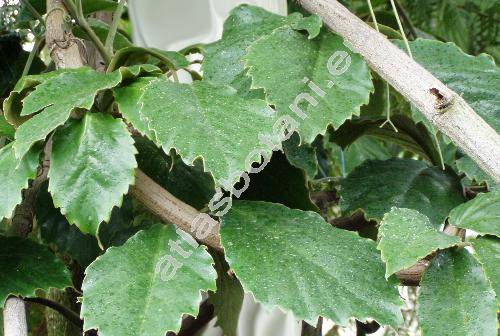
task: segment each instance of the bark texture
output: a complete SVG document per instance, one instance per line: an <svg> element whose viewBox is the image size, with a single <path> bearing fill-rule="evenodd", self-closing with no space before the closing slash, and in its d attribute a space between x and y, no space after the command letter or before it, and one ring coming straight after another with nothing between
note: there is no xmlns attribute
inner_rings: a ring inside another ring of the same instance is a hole
<svg viewBox="0 0 500 336"><path fill-rule="evenodd" d="M445 134L497 182L500 182L500 135L480 117L475 112L460 95L454 92L420 65L414 61L403 51L390 42L386 37L373 29L335 0L300 0L301 5L308 11L321 17L328 28L342 37L351 50L360 54L372 69L376 72L407 99L419 109L434 126ZM438 99L435 93L440 93L444 98Z"/></svg>

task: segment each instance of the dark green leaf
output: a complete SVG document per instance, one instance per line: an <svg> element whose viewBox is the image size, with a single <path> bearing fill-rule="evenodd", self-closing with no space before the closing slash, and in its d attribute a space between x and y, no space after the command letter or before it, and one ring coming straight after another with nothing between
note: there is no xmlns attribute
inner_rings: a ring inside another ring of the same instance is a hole
<svg viewBox="0 0 500 336"><path fill-rule="evenodd" d="M71 286L71 282L70 275L63 263L58 259L44 247L30 240L17 237L7 237L0 235L0 307L4 305L5 301L10 294L27 297L34 296L36 289L61 288Z"/></svg>
<svg viewBox="0 0 500 336"><path fill-rule="evenodd" d="M436 167L429 167L423 162L410 159L391 159L386 161L369 160L352 171L346 178L341 181L341 209L346 214L350 214L359 209L363 210L367 219L381 220L384 214L390 211L391 207L396 207L414 209L427 216L434 225L439 225L444 222L450 210L464 201L462 190L458 177L451 170L443 171Z"/></svg>
<svg viewBox="0 0 500 336"><path fill-rule="evenodd" d="M481 237L477 239L471 241L474 248L476 257L482 265L486 276L491 285L495 292L498 304L500 305L500 239L496 237Z"/></svg>
<svg viewBox="0 0 500 336"><path fill-rule="evenodd" d="M308 178L313 179L316 175L318 171L318 163L314 147L309 144L304 144L300 145L300 139L299 135L295 133L292 137L283 143L283 149L289 162L294 166L303 170Z"/></svg>

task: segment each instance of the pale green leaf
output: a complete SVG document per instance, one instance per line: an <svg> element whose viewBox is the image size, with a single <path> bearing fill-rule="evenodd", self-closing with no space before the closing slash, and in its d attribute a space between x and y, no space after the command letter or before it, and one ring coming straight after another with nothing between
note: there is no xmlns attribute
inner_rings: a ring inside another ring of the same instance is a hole
<svg viewBox="0 0 500 336"><path fill-rule="evenodd" d="M384 275L384 267L374 242L360 237L355 233L335 228L325 222L321 216L316 213L290 209L282 205L260 202L241 201L234 203L229 213L221 219L221 241L226 253L227 260L246 291L252 292L256 299L268 306L278 306L285 310L291 310L297 319L304 319L313 324L320 315L344 326L350 317L355 317L361 321L372 318L383 324L396 326L402 322L400 311L401 302L395 284L386 282Z"/></svg>
<svg viewBox="0 0 500 336"><path fill-rule="evenodd" d="M11 216L13 210L22 200L22 189L28 188L28 181L35 178L37 173L37 168L39 164L39 160L40 148L34 148L21 160L16 159L13 147L14 143L11 143L0 149L0 174L1 192L2 196L0 198L0 220Z"/></svg>
<svg viewBox="0 0 500 336"><path fill-rule="evenodd" d="M279 116L289 115L298 121L298 132L304 142L311 143L318 134L325 134L328 125L332 125L336 128L353 115L359 115L360 106L368 103L370 91L374 90L368 67L359 55L352 53L343 43L342 38L331 33L322 33L316 39L310 40L305 36L289 27L282 27L252 44L246 57L246 64L249 68L249 73L253 80L253 88L264 88L269 103L275 106ZM310 83L306 85L308 79L320 87L315 89L319 94L309 87ZM299 112L291 110L294 105L294 109L301 108ZM308 116L302 121L302 114Z"/></svg>
<svg viewBox="0 0 500 336"><path fill-rule="evenodd" d="M56 132L54 136L49 174L49 190L53 197L54 203L67 218L70 224L76 224L83 233L96 234L99 224L103 221L109 220L112 208L121 205L122 197L128 190L129 186L134 180L134 170L137 166L134 155L136 151L131 137L124 123L119 119L114 119L109 115L97 113L86 113L83 119L72 121Z"/></svg>
<svg viewBox="0 0 500 336"><path fill-rule="evenodd" d="M35 142L45 139L45 137L59 126L65 123L73 110L77 108L86 109L90 109L94 102L94 98L98 92L116 86L121 80L121 75L118 70L110 74L101 73L88 68L81 68L69 72L65 72L46 80L37 86L35 90L23 100L23 108L20 116L25 116L40 112L24 123L18 128L15 136L16 142L14 146L16 153L16 157L23 157L29 149Z"/></svg>
<svg viewBox="0 0 500 336"><path fill-rule="evenodd" d="M81 315L84 319L84 330L97 329L100 336L134 336L138 335L163 336L168 331L178 332L183 314L188 314L196 316L201 298L201 291L215 290L216 273L212 266L212 259L202 245L194 249L177 234L173 226L166 226L158 224L145 231L141 231L129 239L123 246L110 248L87 268L82 288L84 294ZM175 268L166 258L170 255L180 265L172 279L161 276L164 272L168 274ZM184 257L174 250L169 249L169 243L178 241Z"/></svg>
<svg viewBox="0 0 500 336"><path fill-rule="evenodd" d="M438 231L435 224L432 224L426 216L415 210L400 208L392 208L390 212L386 213L379 228L379 234L380 240L377 247L381 252L382 260L386 261L386 278L399 271L410 267L423 258L439 249L444 249L454 245L460 242L460 238L455 236L450 236Z"/></svg>
<svg viewBox="0 0 500 336"><path fill-rule="evenodd" d="M497 330L496 325L497 319L495 295L488 282L481 266L467 250L455 248L439 252L424 274L420 284L419 304L417 309L420 325L423 335L430 336L497 336Z"/></svg>
<svg viewBox="0 0 500 336"><path fill-rule="evenodd" d="M458 177L451 170L443 171L436 167L429 167L425 162L409 159L391 159L386 161L370 160L366 161L351 172L346 178L341 181L341 208L344 213L349 214L359 209L363 210L367 219L381 220L384 214L390 211L391 207L407 208L416 210L428 217L433 225L438 226L443 223L450 210L465 201Z"/></svg>
<svg viewBox="0 0 500 336"><path fill-rule="evenodd" d="M202 157L205 165L205 170L211 172L217 182L222 184L220 179L229 179L234 180L236 176L250 168L245 166L259 159L259 155L252 155L251 160L246 160L248 155L265 146L259 145L259 134L273 134L272 127L275 119L273 111L263 100L249 99L244 99L237 95L235 91L228 87L217 87L202 81L197 81L190 85L171 82L166 79L160 79L153 82L146 88L142 97L142 108L141 113L148 121L149 129L154 131L156 139L166 153L173 147L187 164L191 164L197 157Z"/></svg>
<svg viewBox="0 0 500 336"><path fill-rule="evenodd" d="M450 212L449 223L454 226L475 231L481 234L490 234L500 236L500 190L496 190L488 193L480 193L473 199L457 207Z"/></svg>
<svg viewBox="0 0 500 336"><path fill-rule="evenodd" d="M204 59L202 67L204 74L204 78L218 85L231 85L244 70L245 66L242 57L246 55L248 47L255 41L261 37L271 33L274 29L289 24L295 24L298 29L307 29L312 36L317 35L321 26L321 21L316 15L309 18L302 18L302 14L294 13L288 17L285 17L269 12L262 8L243 4L233 9L225 22L222 37L219 41L203 46Z"/></svg>
<svg viewBox="0 0 500 336"><path fill-rule="evenodd" d="M497 237L480 237L471 241L472 245L473 245L476 257L482 265L486 276L492 287L495 292L498 304L500 305L500 239Z"/></svg>
<svg viewBox="0 0 500 336"><path fill-rule="evenodd" d="M5 301L10 294L25 297L34 296L36 289L62 288L71 286L70 274L63 263L45 247L27 239L16 237L7 237L0 235L0 307L3 307Z"/></svg>

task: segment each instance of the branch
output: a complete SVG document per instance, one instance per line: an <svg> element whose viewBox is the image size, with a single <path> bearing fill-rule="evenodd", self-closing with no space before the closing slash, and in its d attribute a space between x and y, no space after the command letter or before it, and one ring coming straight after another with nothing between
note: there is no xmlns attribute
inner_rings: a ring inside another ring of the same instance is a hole
<svg viewBox="0 0 500 336"><path fill-rule="evenodd" d="M65 21L68 15L67 11L61 0L47 0L46 32L46 42L50 55L54 62L57 68L77 68L83 66L84 63L81 57L77 41L70 32L65 30L66 23Z"/></svg>
<svg viewBox="0 0 500 336"><path fill-rule="evenodd" d="M450 89L388 40L385 36L371 28L355 15L350 12L336 0L300 0L302 7L312 13L319 15L329 29L343 37L351 49L361 55L372 69L376 72L422 112L438 130L445 134L497 182L500 182L500 137L495 130L484 121L465 101L462 97ZM432 92L441 94L444 98L438 99Z"/></svg>
<svg viewBox="0 0 500 336"><path fill-rule="evenodd" d="M28 329L26 317L26 307L24 302L22 299L15 297L9 297L6 301L4 306L3 313L3 320L4 336L28 336Z"/></svg>

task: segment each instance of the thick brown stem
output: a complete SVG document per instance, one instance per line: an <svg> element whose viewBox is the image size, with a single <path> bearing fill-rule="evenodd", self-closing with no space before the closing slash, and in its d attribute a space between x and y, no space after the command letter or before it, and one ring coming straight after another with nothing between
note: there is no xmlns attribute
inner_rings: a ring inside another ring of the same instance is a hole
<svg viewBox="0 0 500 336"><path fill-rule="evenodd" d="M360 54L372 69L376 72L422 112L438 130L445 134L480 166L486 172L493 177L495 181L500 182L500 135L480 117L475 112L460 95L454 92L382 35L353 14L337 1L333 0L300 0L301 4L307 11L319 15L329 29L343 37L350 49ZM438 99L436 94L440 95L443 99Z"/></svg>
<svg viewBox="0 0 500 336"><path fill-rule="evenodd" d="M66 21L68 17L68 13L64 5L62 0L47 0L46 33L46 44L49 50L51 58L52 58L57 68L77 68L83 66L84 62L80 54L79 45L80 41L74 37L69 29L69 23Z"/></svg>

